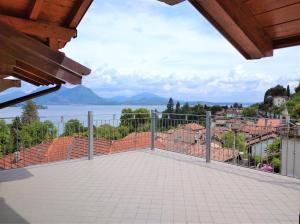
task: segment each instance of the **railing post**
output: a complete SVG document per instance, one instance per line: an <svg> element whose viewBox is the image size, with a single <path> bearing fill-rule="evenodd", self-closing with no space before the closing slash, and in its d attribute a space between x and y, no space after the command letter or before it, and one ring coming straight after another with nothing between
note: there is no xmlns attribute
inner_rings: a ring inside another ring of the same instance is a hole
<svg viewBox="0 0 300 224"><path fill-rule="evenodd" d="M210 111L206 111L206 162L210 162L211 146L211 113Z"/></svg>
<svg viewBox="0 0 300 224"><path fill-rule="evenodd" d="M151 146L151 150L154 150L155 144L155 117L156 115L155 110L151 110L151 125L150 123L151 131L151 143L150 141Z"/></svg>
<svg viewBox="0 0 300 224"><path fill-rule="evenodd" d="M88 111L88 159L91 160L93 159L93 113L92 111Z"/></svg>
<svg viewBox="0 0 300 224"><path fill-rule="evenodd" d="M233 149L234 161L234 165L237 165L237 161L236 150L236 130L234 130L234 134L233 145ZM261 156L262 154L262 145L261 147Z"/></svg>

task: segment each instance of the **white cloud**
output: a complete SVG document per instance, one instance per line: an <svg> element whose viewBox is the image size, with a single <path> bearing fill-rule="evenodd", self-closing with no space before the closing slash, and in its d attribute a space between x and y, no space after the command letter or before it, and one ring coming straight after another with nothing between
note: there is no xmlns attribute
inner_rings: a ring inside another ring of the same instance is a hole
<svg viewBox="0 0 300 224"><path fill-rule="evenodd" d="M256 101L262 99L264 90L279 83L286 85L290 83L292 87L300 77L300 47L297 47L275 51L274 57L253 61L247 61L187 2L171 7L157 1L149 0L108 0L106 1L95 1L79 27L78 38L69 43L64 50L69 56L87 65L93 69L92 74L84 80L84 84L92 88L102 96L127 95L143 91L150 91L163 96L173 96L174 98L195 100L196 99L218 101Z"/></svg>

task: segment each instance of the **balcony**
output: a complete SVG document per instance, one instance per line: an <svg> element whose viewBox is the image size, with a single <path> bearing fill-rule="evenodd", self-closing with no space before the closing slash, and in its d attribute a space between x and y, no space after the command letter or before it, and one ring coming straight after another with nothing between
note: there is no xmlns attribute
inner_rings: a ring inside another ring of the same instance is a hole
<svg viewBox="0 0 300 224"><path fill-rule="evenodd" d="M145 149L96 157L92 160L81 159L10 170L0 172L1 190L1 208L0 212L1 222L16 222L39 223L43 222L62 223L68 222L99 223L185 223L189 222L194 223L298 223L300 180L230 165L218 162L207 163L201 158L181 154L158 149L153 150Z"/></svg>
<svg viewBox="0 0 300 224"><path fill-rule="evenodd" d="M283 136L277 127L268 126L258 126L262 122L243 118L223 118L225 122L216 122L221 118L190 115L181 115L152 113L152 115L130 114L117 118L102 120L96 118L81 122L79 126L70 126L68 122L49 128L42 136L48 136L45 140L32 145L19 141L19 149L12 153L8 153L0 158L1 165L0 178L1 185L0 192L0 223L12 222L17 223L66 222L101 223L223 223L298 223L299 213L299 201L300 179L288 177L287 176L297 177L298 155L299 151L298 138ZM278 137L282 142L279 148L270 152L268 145L272 145ZM275 170L274 159L280 158L280 168ZM272 169L266 169L268 165Z"/></svg>

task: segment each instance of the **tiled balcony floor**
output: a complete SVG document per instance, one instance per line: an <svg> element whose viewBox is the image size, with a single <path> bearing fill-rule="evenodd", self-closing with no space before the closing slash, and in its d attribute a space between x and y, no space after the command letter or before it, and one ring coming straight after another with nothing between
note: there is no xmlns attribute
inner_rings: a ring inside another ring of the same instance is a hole
<svg viewBox="0 0 300 224"><path fill-rule="evenodd" d="M77 222L88 223L298 223L300 199L300 180L256 171L215 162L207 164L201 159L159 150L142 150L97 157L92 161L84 160L71 161L0 172L0 222L55 223L73 223Z"/></svg>

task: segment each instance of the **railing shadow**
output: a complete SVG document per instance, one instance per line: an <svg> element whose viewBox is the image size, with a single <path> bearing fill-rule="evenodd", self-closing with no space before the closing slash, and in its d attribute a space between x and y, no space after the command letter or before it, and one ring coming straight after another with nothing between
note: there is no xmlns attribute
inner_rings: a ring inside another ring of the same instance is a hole
<svg viewBox="0 0 300 224"><path fill-rule="evenodd" d="M26 220L19 214L6 203L4 198L0 198L0 223L30 223Z"/></svg>
<svg viewBox="0 0 300 224"><path fill-rule="evenodd" d="M1 171L0 169L0 183L2 182L6 182L20 180L32 177L33 175L26 169L22 168L18 168L18 169L9 170L5 170Z"/></svg>

